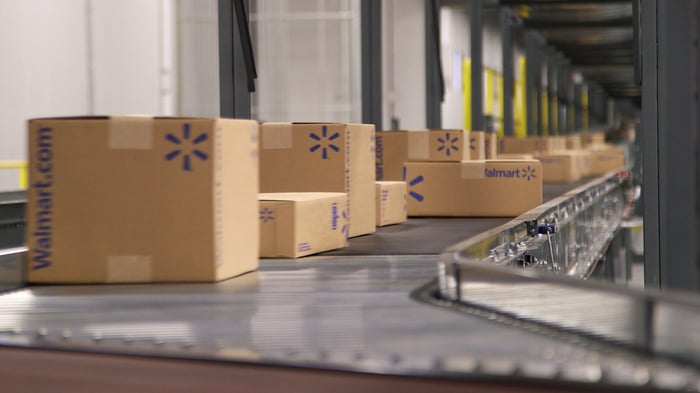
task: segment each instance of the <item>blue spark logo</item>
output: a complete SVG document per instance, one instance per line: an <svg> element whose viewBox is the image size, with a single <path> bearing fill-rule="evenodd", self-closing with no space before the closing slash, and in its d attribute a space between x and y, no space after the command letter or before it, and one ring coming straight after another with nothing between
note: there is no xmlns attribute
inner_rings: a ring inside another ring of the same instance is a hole
<svg viewBox="0 0 700 393"><path fill-rule="evenodd" d="M274 220L274 212L270 209L266 207L259 211L260 219L263 223L266 223L270 221Z"/></svg>
<svg viewBox="0 0 700 393"><path fill-rule="evenodd" d="M424 200L424 196L421 194L412 190L410 190L410 187L413 187L423 182L425 178L421 175L419 175L414 178L407 184L409 188L408 194L414 199L419 202L421 202ZM407 171L405 165L403 168L403 180L406 181L406 177Z"/></svg>
<svg viewBox="0 0 700 393"><path fill-rule="evenodd" d="M445 138L439 137L437 139L440 144L437 151L442 152L440 151L445 151L446 155L450 156L452 151L457 151L460 149L457 145L458 137L451 138L449 132L445 134Z"/></svg>
<svg viewBox="0 0 700 393"><path fill-rule="evenodd" d="M536 169L531 167L529 165L525 168L521 168L521 178L526 178L528 181L537 177L536 174Z"/></svg>
<svg viewBox="0 0 700 393"><path fill-rule="evenodd" d="M182 167L183 171L192 171L192 156L204 161L208 160L208 155L204 152L198 149L197 146L208 139L208 135L205 133L201 133L191 140L191 125L188 123L183 123L182 138L177 137L171 133L168 133L165 137L166 140L171 143L179 147L164 155L167 161L171 161L181 156L182 158Z"/></svg>
<svg viewBox="0 0 700 393"><path fill-rule="evenodd" d="M341 233L345 234L346 239L349 238L349 232L348 217L347 210L343 210L341 214L343 225L341 229Z"/></svg>
<svg viewBox="0 0 700 393"><path fill-rule="evenodd" d="M537 139L535 142L535 150L538 151L544 151L547 147L547 142L543 139Z"/></svg>
<svg viewBox="0 0 700 393"><path fill-rule="evenodd" d="M470 140L470 150L476 150L476 148L474 144L476 140L476 138L475 137L471 137Z"/></svg>
<svg viewBox="0 0 700 393"><path fill-rule="evenodd" d="M333 141L340 137L340 133L336 132L328 137L327 125L322 127L322 132L320 136L314 132L311 132L309 136L310 138L318 143L310 147L309 151L313 153L317 151L321 150L322 159L328 159L328 151L329 149L337 153L341 149L335 145Z"/></svg>

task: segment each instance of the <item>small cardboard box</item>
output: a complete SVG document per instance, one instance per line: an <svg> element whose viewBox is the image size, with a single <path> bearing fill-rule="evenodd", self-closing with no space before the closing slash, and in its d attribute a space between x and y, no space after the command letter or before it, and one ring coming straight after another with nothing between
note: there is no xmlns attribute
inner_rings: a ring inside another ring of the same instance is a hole
<svg viewBox="0 0 700 393"><path fill-rule="evenodd" d="M407 190L405 181L376 181L376 226L382 226L401 223L407 221Z"/></svg>
<svg viewBox="0 0 700 393"><path fill-rule="evenodd" d="M406 175L408 190L408 216L515 217L537 206L542 203L542 167L538 160L502 160L480 161L473 160L461 162L406 162Z"/></svg>
<svg viewBox="0 0 700 393"><path fill-rule="evenodd" d="M206 282L217 281L255 270L258 265L259 227L257 221L258 167L258 123L246 120L187 118L106 117L36 119L29 121L29 183L27 208L28 280L35 283L95 283Z"/></svg>
<svg viewBox="0 0 700 393"><path fill-rule="evenodd" d="M411 131L407 133L408 137L408 161L438 161L457 162L471 159L470 134L468 131L458 130L426 130L424 131Z"/></svg>
<svg viewBox="0 0 700 393"><path fill-rule="evenodd" d="M497 151L498 147L497 134L492 132L485 132L485 160L493 160L497 158Z"/></svg>
<svg viewBox="0 0 700 393"><path fill-rule="evenodd" d="M271 257L295 258L344 247L347 245L347 217L346 213L347 197L346 193L263 193L259 194L260 246L260 257Z"/></svg>
<svg viewBox="0 0 700 393"><path fill-rule="evenodd" d="M566 142L566 146L564 147L568 150L582 150L581 135L579 134L572 134L571 135L567 135L565 136Z"/></svg>
<svg viewBox="0 0 700 393"><path fill-rule="evenodd" d="M566 151L549 153L542 153L537 157L542 164L543 183L572 183L581 180L581 164L578 152Z"/></svg>
<svg viewBox="0 0 700 393"><path fill-rule="evenodd" d="M557 137L531 136L529 137L503 137L500 141L500 150L499 154L536 154L545 152L549 152L561 150L565 149L565 144L564 139Z"/></svg>
<svg viewBox="0 0 700 393"><path fill-rule="evenodd" d="M596 176L603 175L611 171L625 167L625 154L624 150L610 146L602 146L590 150L591 164L591 169L590 171L591 175Z"/></svg>
<svg viewBox="0 0 700 393"><path fill-rule="evenodd" d="M482 131L470 131L470 142L469 146L470 152L470 160L485 160L487 155L486 133Z"/></svg>
<svg viewBox="0 0 700 393"><path fill-rule="evenodd" d="M601 131L596 131L594 132L585 132L580 134L581 139L582 147L587 148L591 146L597 146L605 144L605 133Z"/></svg>
<svg viewBox="0 0 700 393"><path fill-rule="evenodd" d="M498 154L497 159L500 160L531 160L535 159L533 154Z"/></svg>
<svg viewBox="0 0 700 393"><path fill-rule="evenodd" d="M376 133L376 180L401 181L402 177L404 163L408 160L408 131L381 131Z"/></svg>
<svg viewBox="0 0 700 393"><path fill-rule="evenodd" d="M375 134L373 125L330 123L262 123L261 128L260 177L260 192L339 192L348 193L349 237L375 232Z"/></svg>

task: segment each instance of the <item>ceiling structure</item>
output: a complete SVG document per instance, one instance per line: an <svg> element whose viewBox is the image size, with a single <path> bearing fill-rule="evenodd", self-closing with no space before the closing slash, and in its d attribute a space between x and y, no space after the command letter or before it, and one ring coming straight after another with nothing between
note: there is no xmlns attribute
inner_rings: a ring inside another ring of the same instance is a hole
<svg viewBox="0 0 700 393"><path fill-rule="evenodd" d="M633 0L584 1L570 0L500 0L501 5L511 6L515 12L523 21L525 27L538 32L546 41L569 59L572 65L578 69L587 80L597 82L607 93L610 97L618 99L628 99L639 107L641 103L641 90L635 81L634 18Z"/></svg>

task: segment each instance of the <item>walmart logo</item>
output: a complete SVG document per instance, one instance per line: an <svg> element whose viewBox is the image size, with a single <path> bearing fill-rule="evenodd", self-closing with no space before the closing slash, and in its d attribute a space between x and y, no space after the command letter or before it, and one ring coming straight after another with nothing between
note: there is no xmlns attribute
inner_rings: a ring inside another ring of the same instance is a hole
<svg viewBox="0 0 700 393"><path fill-rule="evenodd" d="M165 139L178 147L166 154L165 159L168 161L172 161L178 157L182 157L182 169L185 171L192 171L192 158L195 157L205 162L208 158L208 155L197 148L197 146L207 140L208 136L206 133L201 133L191 140L191 125L188 123L183 123L182 136L179 138L169 132L165 137Z"/></svg>
<svg viewBox="0 0 700 393"><path fill-rule="evenodd" d="M531 167L529 165L525 168L521 168L521 176L522 178L526 178L528 181L537 177L536 174L536 169Z"/></svg>
<svg viewBox="0 0 700 393"><path fill-rule="evenodd" d="M442 152L440 151L445 151L446 155L450 156L452 151L458 151L459 147L457 145L458 137L450 138L450 132L446 133L444 140L442 137L438 137L439 146L437 151Z"/></svg>
<svg viewBox="0 0 700 393"><path fill-rule="evenodd" d="M408 194L414 199L419 202L421 202L424 200L424 196L421 194L412 190L409 189L423 182L424 181L424 177L422 175L418 175L409 182L408 183L409 190ZM406 181L406 173L407 171L405 165L403 168L403 180Z"/></svg>
<svg viewBox="0 0 700 393"><path fill-rule="evenodd" d="M259 211L260 216L260 220L264 223L274 220L274 212L270 209L266 207Z"/></svg>
<svg viewBox="0 0 700 393"><path fill-rule="evenodd" d="M330 136L327 135L327 126L323 125L322 128L322 132L320 136L314 132L311 132L309 136L311 139L317 142L319 142L312 146L308 149L313 153L319 150L321 150L322 159L328 159L328 151L329 149L335 152L339 152L340 148L336 145L335 145L333 141L340 137L340 134L337 132Z"/></svg>

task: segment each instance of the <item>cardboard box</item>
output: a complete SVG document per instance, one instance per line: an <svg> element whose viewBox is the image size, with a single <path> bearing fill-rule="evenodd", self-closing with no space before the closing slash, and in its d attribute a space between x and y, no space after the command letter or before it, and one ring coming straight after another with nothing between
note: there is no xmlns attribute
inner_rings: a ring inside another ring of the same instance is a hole
<svg viewBox="0 0 700 393"><path fill-rule="evenodd" d="M531 137L503 137L500 141L500 149L499 154L536 154L544 152L551 152L565 149L565 138L559 137L529 136Z"/></svg>
<svg viewBox="0 0 700 393"><path fill-rule="evenodd" d="M376 184L376 226L382 226L401 223L407 221L407 190L405 181L378 181Z"/></svg>
<svg viewBox="0 0 700 393"><path fill-rule="evenodd" d="M470 160L485 160L487 154L486 137L486 133L482 131L470 131L470 142L469 146L470 150Z"/></svg>
<svg viewBox="0 0 700 393"><path fill-rule="evenodd" d="M295 258L344 247L347 245L347 194L343 193L263 193L259 194L260 246L260 257L274 257Z"/></svg>
<svg viewBox="0 0 700 393"><path fill-rule="evenodd" d="M492 160L497 158L497 151L498 147L497 134L492 132L484 132L485 140L485 160Z"/></svg>
<svg viewBox="0 0 700 393"><path fill-rule="evenodd" d="M375 134L373 125L366 125L331 123L265 123L261 125L260 182L261 192L341 192L348 193L349 237L375 232Z"/></svg>
<svg viewBox="0 0 700 393"><path fill-rule="evenodd" d="M551 153L542 153L537 157L542 164L543 183L572 183L580 180L582 176L580 158L578 153L573 151L563 151Z"/></svg>
<svg viewBox="0 0 700 393"><path fill-rule="evenodd" d="M259 226L257 222L258 164L257 153L258 123L246 120L190 118L90 117L75 118L36 119L29 122L29 182L27 210L28 280L35 283L94 283L205 282L221 280L254 270L258 267Z"/></svg>
<svg viewBox="0 0 700 393"><path fill-rule="evenodd" d="M565 136L566 144L565 148L568 150L582 150L581 135L579 134L573 134Z"/></svg>
<svg viewBox="0 0 700 393"><path fill-rule="evenodd" d="M408 137L408 161L440 161L457 162L471 159L470 132L461 130L426 130L424 131L410 131L407 133Z"/></svg>
<svg viewBox="0 0 700 393"><path fill-rule="evenodd" d="M406 162L406 169L408 192L408 212L409 216L515 217L537 206L542 203L542 167L538 160L503 161L499 160L482 161L452 162Z"/></svg>
<svg viewBox="0 0 700 393"><path fill-rule="evenodd" d="M625 165L625 154L624 150L614 147L602 146L598 148L590 150L591 164L590 174L594 176L599 176L615 170L623 168Z"/></svg>
<svg viewBox="0 0 700 393"><path fill-rule="evenodd" d="M578 154L579 162L579 170L581 174L582 178L591 176L591 155L590 151L586 150L575 150Z"/></svg>
<svg viewBox="0 0 700 393"><path fill-rule="evenodd" d="M533 154L498 154L497 159L500 160L531 160L535 159Z"/></svg>
<svg viewBox="0 0 700 393"><path fill-rule="evenodd" d="M383 180L398 181L402 180L404 163L408 160L408 131L381 131L376 133L376 180Z"/></svg>
<svg viewBox="0 0 700 393"><path fill-rule="evenodd" d="M581 139L582 147L586 148L592 146L605 145L605 133L601 131L596 131L594 132L585 132L580 134Z"/></svg>

